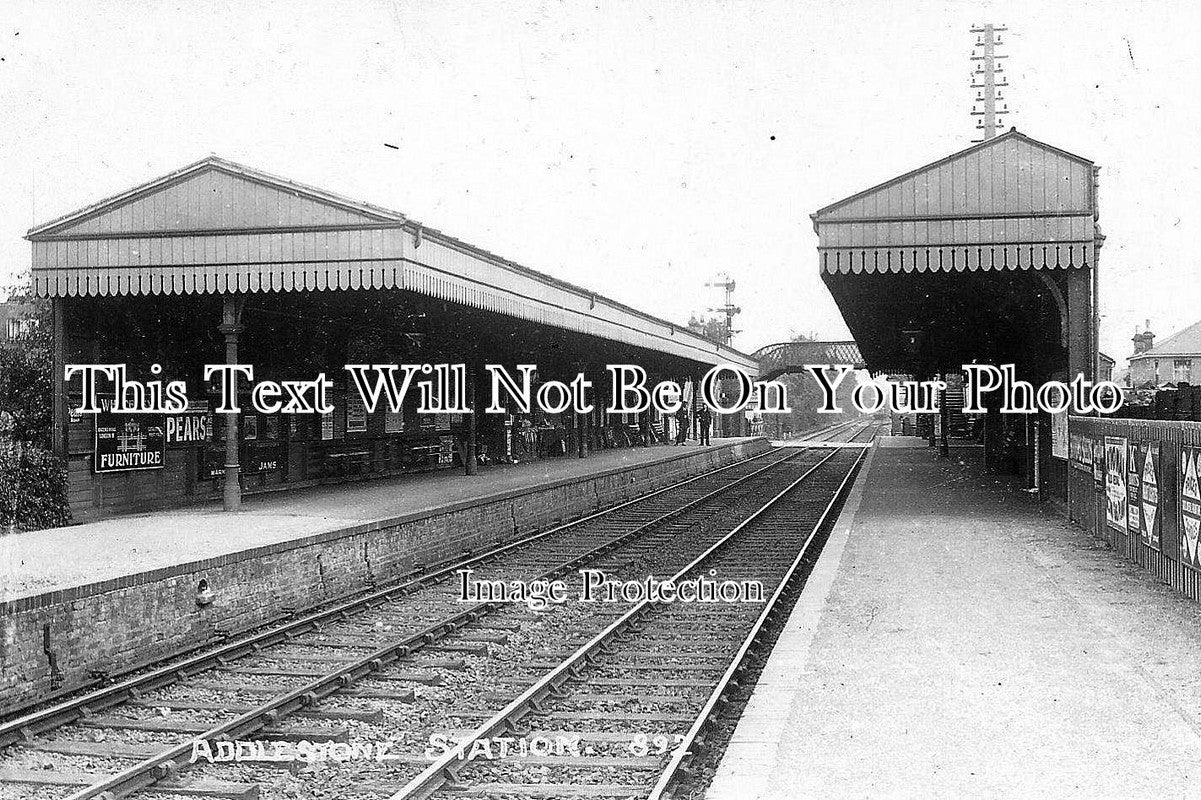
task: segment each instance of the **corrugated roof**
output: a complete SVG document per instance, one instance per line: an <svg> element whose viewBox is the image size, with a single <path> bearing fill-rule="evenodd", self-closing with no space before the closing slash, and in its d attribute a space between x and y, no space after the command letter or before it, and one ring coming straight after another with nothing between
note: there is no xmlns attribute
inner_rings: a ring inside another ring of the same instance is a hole
<svg viewBox="0 0 1201 800"><path fill-rule="evenodd" d="M902 183L907 180L977 152L1001 145L1011 140L1017 140L1065 158L1091 167L1095 163L1088 159L1020 133L1016 128L1011 128L1008 132L996 137L976 143L966 148L863 190L823 207L809 216L814 219L826 215L842 206L872 194Z"/></svg>
<svg viewBox="0 0 1201 800"><path fill-rule="evenodd" d="M1101 237L1096 226L1095 165L1090 161L1013 131L969 148L845 198L811 215L818 237L822 273L829 274L994 271L1065 269L1093 266Z"/></svg>
<svg viewBox="0 0 1201 800"><path fill-rule="evenodd" d="M751 356L587 289L526 267L436 230L397 212L285 179L212 155L166 175L31 229L26 238L33 242L34 292L43 297L401 288L445 300L710 363L731 362L753 371L758 365Z"/></svg>
<svg viewBox="0 0 1201 800"><path fill-rule="evenodd" d="M1168 356L1196 356L1201 357L1201 320L1192 325L1170 336L1148 350L1142 353L1130 357L1129 361Z"/></svg>
<svg viewBox="0 0 1201 800"><path fill-rule="evenodd" d="M26 237L32 239L45 238L105 212L112 208L152 194L202 171L217 170L265 185L286 190L298 197L303 197L343 208L382 221L405 222L407 218L403 213L355 200L278 176L214 155L210 155L177 170L34 227L28 231Z"/></svg>

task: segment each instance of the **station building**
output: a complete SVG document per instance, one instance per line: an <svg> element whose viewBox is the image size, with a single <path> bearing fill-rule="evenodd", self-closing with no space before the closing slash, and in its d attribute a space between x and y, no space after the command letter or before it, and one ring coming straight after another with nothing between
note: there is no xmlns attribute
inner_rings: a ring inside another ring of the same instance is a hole
<svg viewBox="0 0 1201 800"><path fill-rule="evenodd" d="M1113 362L1097 349L1098 262L1104 237L1099 227L1098 167L1089 160L1012 130L822 208L811 216L819 239L819 269L856 341L866 367L874 372L928 378L953 375L967 364L1013 364L1018 377L1036 386L1081 375L1088 381L1112 379ZM1142 419L1121 407L1113 415L1001 414L999 398L986 396L982 435L984 463L995 472L1017 472L1026 487L1186 597L1201 600L1201 426L1183 406L1163 419ZM1154 347L1149 331L1136 337L1131 380L1154 382L1157 361L1163 377L1195 380L1195 325Z"/></svg>
<svg viewBox="0 0 1201 800"><path fill-rule="evenodd" d="M1067 381L1079 373L1093 381L1098 373L1096 309L1098 257L1103 238L1098 225L1097 181L1099 168L1091 161L1012 130L828 205L811 216L818 238L819 270L856 341L866 367L875 373L900 374L923 380L960 373L964 364L1014 365L1018 378L1038 386L1049 380ZM985 460L998 469L1016 471L1045 498L1066 500L1068 466L1067 416L998 414L996 398L986 398Z"/></svg>
<svg viewBox="0 0 1201 800"><path fill-rule="evenodd" d="M606 363L639 364L655 379L695 380L722 362L758 375L755 358L591 291L531 270L392 211L267 174L220 158L210 157L30 230L35 294L53 301L55 355L55 451L67 458L71 506L75 519L224 497L235 508L241 493L411 471L558 456L664 440L668 420L604 414ZM367 412L343 369L346 363L466 363L472 395L486 388L483 364L537 364L537 380L567 379L582 371L596 384L594 415L419 415L414 395L401 413ZM64 382L64 364L127 364L132 380L185 380L192 406L178 417L111 413L79 416L80 381ZM218 385L202 381L204 364L253 364L255 381L311 379L322 372L335 383L332 415L266 415L255 412L244 394L241 414L215 415ZM723 419L725 433L739 433L746 420Z"/></svg>

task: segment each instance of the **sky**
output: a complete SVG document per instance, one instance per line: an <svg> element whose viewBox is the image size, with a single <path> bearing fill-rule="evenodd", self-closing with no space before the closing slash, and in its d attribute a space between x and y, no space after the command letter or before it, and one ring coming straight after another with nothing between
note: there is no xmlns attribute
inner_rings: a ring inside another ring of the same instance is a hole
<svg viewBox="0 0 1201 800"><path fill-rule="evenodd" d="M1201 58L1194 40L1201 18L1195 2L988 3L765 0L758 2L387 2L54 2L6 0L0 16L0 284L10 283L29 270L28 228L212 154L391 209L506 257L676 322L720 304L722 297L705 283L726 272L737 282L736 346L746 352L801 332L832 340L849 335L819 276L811 213L822 206L969 145L976 136L970 90L974 23L1003 23L1010 113L1006 125L1100 164L1102 349L1123 362L1136 326L1148 319L1161 337L1201 318L1201 273L1193 243L1201 239L1201 148L1195 147L1201 116L1195 85Z"/></svg>

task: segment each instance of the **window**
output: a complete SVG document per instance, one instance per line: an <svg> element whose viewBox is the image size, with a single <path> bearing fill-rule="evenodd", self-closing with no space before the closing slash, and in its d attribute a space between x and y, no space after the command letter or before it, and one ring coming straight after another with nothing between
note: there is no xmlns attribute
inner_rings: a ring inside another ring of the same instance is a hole
<svg viewBox="0 0 1201 800"><path fill-rule="evenodd" d="M1182 382L1191 383L1191 359L1177 359L1173 361L1173 382Z"/></svg>
<svg viewBox="0 0 1201 800"><path fill-rule="evenodd" d="M11 318L7 320L6 333L6 338L11 341L22 339L32 334L36 325L36 320L25 318Z"/></svg>

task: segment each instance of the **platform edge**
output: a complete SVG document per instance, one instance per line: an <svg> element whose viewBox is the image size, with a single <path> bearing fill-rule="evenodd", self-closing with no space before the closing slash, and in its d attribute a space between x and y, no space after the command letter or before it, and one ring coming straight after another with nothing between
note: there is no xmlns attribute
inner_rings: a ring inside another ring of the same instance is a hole
<svg viewBox="0 0 1201 800"><path fill-rule="evenodd" d="M705 800L765 800L774 796L769 788L770 775L778 760L783 724L791 711L792 687L807 665L814 637L827 604L828 597L839 570L878 447L878 441L870 449L834 525L757 683L755 691L733 733L710 786L705 793Z"/></svg>

